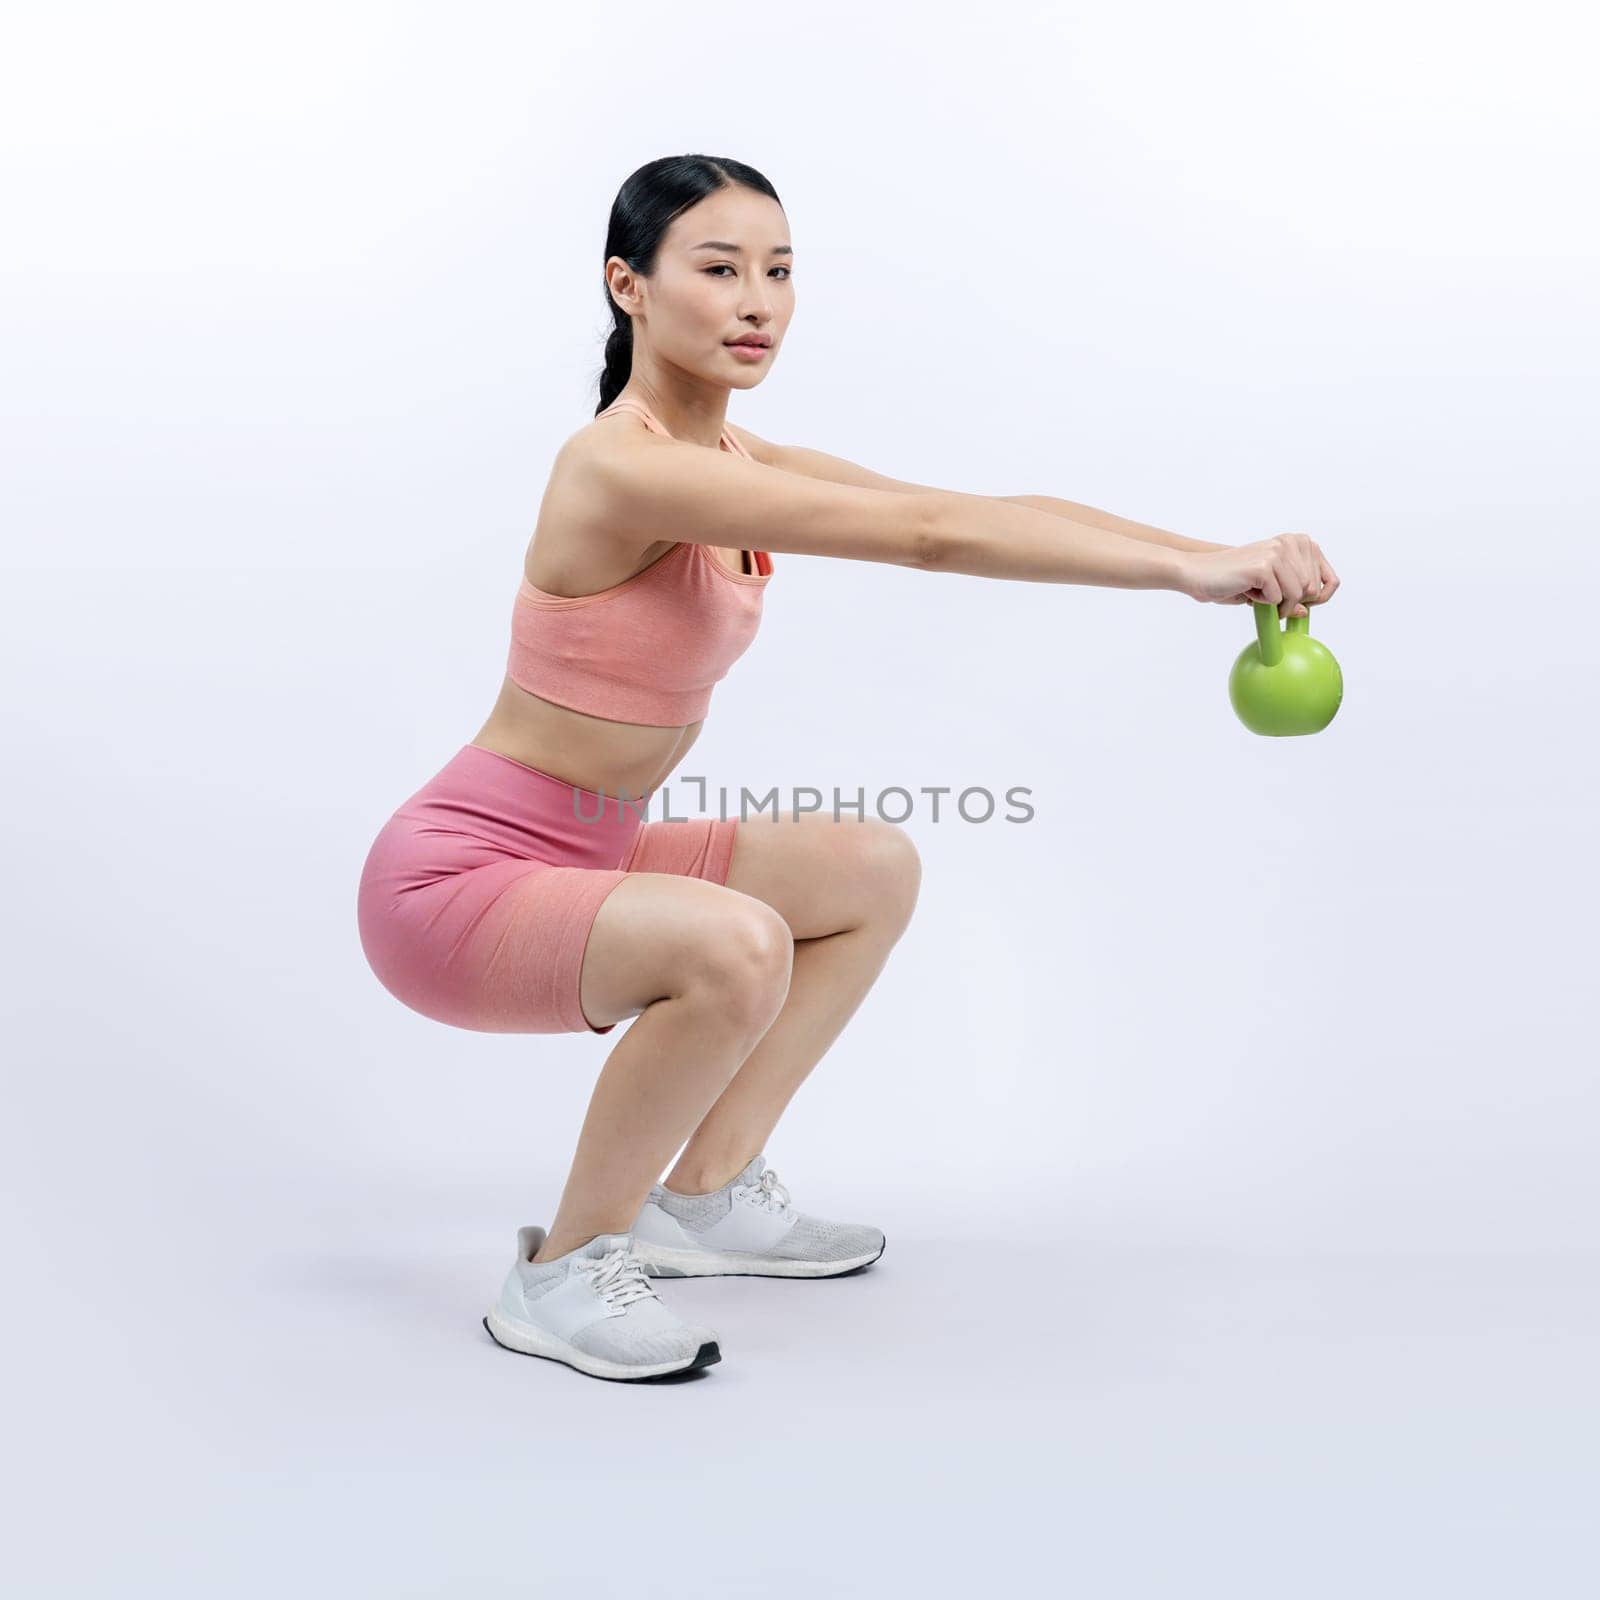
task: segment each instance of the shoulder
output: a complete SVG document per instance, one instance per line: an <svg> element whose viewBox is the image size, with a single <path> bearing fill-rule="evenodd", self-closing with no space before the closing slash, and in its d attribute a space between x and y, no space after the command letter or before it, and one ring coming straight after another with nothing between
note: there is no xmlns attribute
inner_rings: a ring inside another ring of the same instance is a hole
<svg viewBox="0 0 1600 1600"><path fill-rule="evenodd" d="M636 470L633 464L650 458L642 453L670 444L645 425L635 412L621 411L604 418L594 418L568 435L557 448L550 472L550 490L581 495L596 484Z"/></svg>
<svg viewBox="0 0 1600 1600"><path fill-rule="evenodd" d="M657 459L647 453L670 444L645 426L635 413L624 411L583 423L558 444L539 509L534 544L570 549L593 546L594 542L635 553L645 543L640 534L638 503L658 474ZM572 582L588 589L605 586L609 577L596 584L587 573L575 578L563 571L551 589L560 593L563 583Z"/></svg>
<svg viewBox="0 0 1600 1600"><path fill-rule="evenodd" d="M573 431L558 448L552 468L552 480L589 483L627 473L653 471L651 451L670 451L674 442L651 429L634 413L620 412L604 419L596 418ZM755 462L780 468L786 465L784 448L740 426L725 422L726 430Z"/></svg>
<svg viewBox="0 0 1600 1600"><path fill-rule="evenodd" d="M603 419L596 418L578 428L558 447L556 467L578 467L614 456L614 452L642 445L645 449L673 442L662 438L634 413L623 411ZM784 448L765 439L743 426L725 422L726 429L754 460L764 465L779 466L783 464Z"/></svg>
<svg viewBox="0 0 1600 1600"><path fill-rule="evenodd" d="M620 410L605 417L596 417L581 425L564 440L557 452L557 462L577 462L599 455L605 455L641 442L655 443L659 438L635 411Z"/></svg>

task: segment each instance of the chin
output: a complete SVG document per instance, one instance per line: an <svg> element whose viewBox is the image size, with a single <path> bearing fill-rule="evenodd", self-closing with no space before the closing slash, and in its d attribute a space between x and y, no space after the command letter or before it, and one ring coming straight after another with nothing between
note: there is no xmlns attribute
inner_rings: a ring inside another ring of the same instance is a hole
<svg viewBox="0 0 1600 1600"><path fill-rule="evenodd" d="M719 380L727 383L729 388L735 390L748 390L759 386L769 374L774 359L770 354L767 359L755 366L731 375L719 374Z"/></svg>

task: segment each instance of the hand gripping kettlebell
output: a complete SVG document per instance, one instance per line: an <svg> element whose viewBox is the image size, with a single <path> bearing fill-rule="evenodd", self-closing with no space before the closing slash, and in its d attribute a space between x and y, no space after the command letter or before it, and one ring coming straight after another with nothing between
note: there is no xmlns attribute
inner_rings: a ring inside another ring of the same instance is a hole
<svg viewBox="0 0 1600 1600"><path fill-rule="evenodd" d="M1288 617L1281 629L1276 605L1253 602L1257 636L1236 658L1229 677L1229 698L1239 719L1254 734L1274 736L1314 734L1326 727L1336 714L1342 699L1343 684L1340 666L1326 646L1309 635L1309 617Z"/></svg>

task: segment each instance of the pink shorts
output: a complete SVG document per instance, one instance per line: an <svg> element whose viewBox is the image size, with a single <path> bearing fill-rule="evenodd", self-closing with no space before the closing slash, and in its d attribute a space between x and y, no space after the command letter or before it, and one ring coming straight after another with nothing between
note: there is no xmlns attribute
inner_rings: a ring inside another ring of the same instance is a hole
<svg viewBox="0 0 1600 1600"><path fill-rule="evenodd" d="M725 883L739 822L714 818L643 821L646 804L582 789L496 752L469 743L394 813L378 834L366 859L357 896L358 928L364 954L380 982L402 1003L433 1020L467 1029L493 1033L609 1032L616 1024L592 1025L579 1006L581 966L594 918L603 899L631 872L659 872Z"/></svg>

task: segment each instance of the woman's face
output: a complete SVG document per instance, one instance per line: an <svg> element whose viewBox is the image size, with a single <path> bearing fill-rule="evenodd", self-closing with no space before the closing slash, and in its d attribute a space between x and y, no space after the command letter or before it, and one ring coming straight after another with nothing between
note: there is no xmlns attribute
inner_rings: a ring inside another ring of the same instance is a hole
<svg viewBox="0 0 1600 1600"><path fill-rule="evenodd" d="M638 297L617 296L634 317L635 371L639 370L640 356L688 372L705 382L733 389L754 388L770 370L793 313L792 252L785 214L777 201L737 184L712 194L675 217L664 235L653 277L637 279L616 256L609 263L614 293L625 288ZM735 351L730 342L751 335L764 336L770 344L749 356Z"/></svg>

